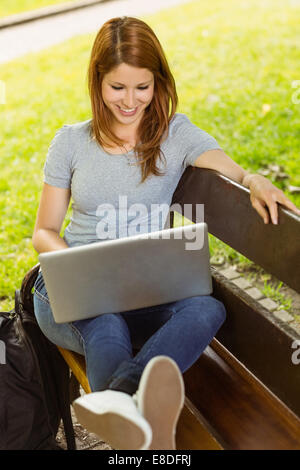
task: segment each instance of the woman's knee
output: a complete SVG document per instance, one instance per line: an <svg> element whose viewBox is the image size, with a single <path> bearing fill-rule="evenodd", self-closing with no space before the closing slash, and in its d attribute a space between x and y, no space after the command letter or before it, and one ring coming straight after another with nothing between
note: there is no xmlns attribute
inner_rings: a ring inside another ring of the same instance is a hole
<svg viewBox="0 0 300 470"><path fill-rule="evenodd" d="M218 325L219 323L219 327L225 322L226 318L226 311L225 307L223 303L217 299L211 296L209 296L209 301L211 305L211 310L213 311L213 315Z"/></svg>
<svg viewBox="0 0 300 470"><path fill-rule="evenodd" d="M201 321L205 318L216 325L216 328L219 328L224 322L226 318L226 310L224 305L222 302L210 295L206 296L200 296L196 296L185 299L176 303L175 309L175 313L181 311L189 311L192 315L196 315ZM196 314L200 314L199 316Z"/></svg>
<svg viewBox="0 0 300 470"><path fill-rule="evenodd" d="M222 325L225 321L226 317L226 311L224 306L222 302L211 296L199 296L194 300L197 311L195 316L197 319L195 326L195 330L198 326L199 331L205 331L209 332L212 337L216 334Z"/></svg>

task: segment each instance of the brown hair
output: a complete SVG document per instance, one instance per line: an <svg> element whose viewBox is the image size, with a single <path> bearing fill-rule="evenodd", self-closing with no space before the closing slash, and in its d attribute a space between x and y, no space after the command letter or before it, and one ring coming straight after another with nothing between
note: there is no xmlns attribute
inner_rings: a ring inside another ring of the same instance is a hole
<svg viewBox="0 0 300 470"><path fill-rule="evenodd" d="M118 145L125 143L112 133L112 114L104 103L102 96L102 82L104 75L122 63L136 67L145 68L152 72L154 76L154 93L152 101L145 110L137 132L137 144L135 148L137 160L141 165L142 183L150 174L159 175L163 174L156 165L157 159L163 156L160 147L163 137L167 134L170 121L174 115L178 101L175 82L170 70L162 47L153 30L143 21L132 17L112 18L103 25L97 35L92 49L88 73L88 83L92 109L92 116L91 133L100 145L105 145L100 132Z"/></svg>

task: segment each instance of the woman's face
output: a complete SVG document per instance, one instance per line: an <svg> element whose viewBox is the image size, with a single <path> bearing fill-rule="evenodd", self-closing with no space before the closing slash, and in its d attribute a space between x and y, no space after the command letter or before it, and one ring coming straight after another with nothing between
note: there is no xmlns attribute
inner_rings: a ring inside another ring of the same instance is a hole
<svg viewBox="0 0 300 470"><path fill-rule="evenodd" d="M104 76L102 83L102 95L104 103L112 113L115 119L115 123L124 126L137 127L143 115L146 108L152 100L154 91L154 77L152 72L145 68L138 68L123 63L113 69Z"/></svg>

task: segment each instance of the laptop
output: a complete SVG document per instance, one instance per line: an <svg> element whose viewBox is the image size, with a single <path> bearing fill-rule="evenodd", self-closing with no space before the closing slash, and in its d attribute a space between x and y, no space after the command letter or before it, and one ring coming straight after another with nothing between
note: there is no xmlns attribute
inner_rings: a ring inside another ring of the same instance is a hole
<svg viewBox="0 0 300 470"><path fill-rule="evenodd" d="M57 323L70 322L94 317L101 314L124 312L167 303L199 295L208 295L212 293L212 284L207 226L204 222L111 240L107 240L61 250L42 253L38 256L54 318Z"/></svg>

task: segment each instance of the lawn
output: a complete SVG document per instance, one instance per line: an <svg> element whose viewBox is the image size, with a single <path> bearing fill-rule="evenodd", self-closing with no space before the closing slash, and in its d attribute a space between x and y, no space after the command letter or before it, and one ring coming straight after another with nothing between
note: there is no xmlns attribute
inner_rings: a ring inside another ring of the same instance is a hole
<svg viewBox="0 0 300 470"><path fill-rule="evenodd" d="M194 123L214 136L226 152L246 169L255 172L274 164L279 165L288 178L275 182L300 207L300 195L288 193L289 185L300 187L299 157L300 143L300 113L299 94L292 83L300 79L299 72L300 54L298 40L300 4L296 1L284 2L280 0L243 0L214 0L210 2L197 1L144 18L154 28L165 50L176 80L180 102L178 111L186 113ZM25 272L39 260L32 246L31 239L43 178L43 167L48 146L57 129L65 123L73 123L90 118L90 106L86 83L86 72L94 34L77 37L45 51L27 56L0 67L0 80L6 84L6 104L0 104L1 139L0 156L0 208L1 220L0 243L0 309L12 308L15 288L19 287ZM245 262L244 258L228 248L225 252L221 243L211 239L212 255ZM69 210L64 228L70 216Z"/></svg>
<svg viewBox="0 0 300 470"><path fill-rule="evenodd" d="M44 7L56 4L60 4L75 1L73 0L1 0L0 5L0 18L2 18L13 14L17 14Z"/></svg>

